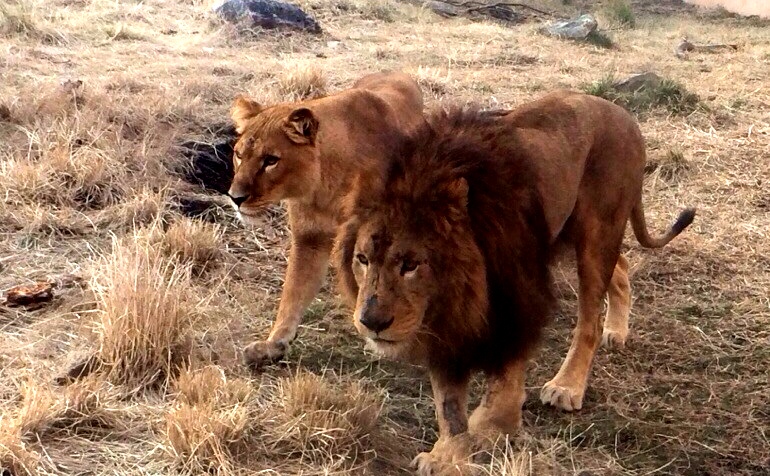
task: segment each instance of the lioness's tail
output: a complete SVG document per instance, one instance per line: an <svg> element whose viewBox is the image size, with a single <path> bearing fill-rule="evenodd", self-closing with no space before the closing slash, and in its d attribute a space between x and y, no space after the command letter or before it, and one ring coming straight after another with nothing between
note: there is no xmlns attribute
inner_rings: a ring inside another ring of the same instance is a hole
<svg viewBox="0 0 770 476"><path fill-rule="evenodd" d="M650 248L659 248L664 246L677 236L693 222L696 212L695 208L688 208L682 211L676 220L663 236L657 237L651 237L648 233L644 212L641 195L631 212L631 222L634 233L638 241L643 247Z"/></svg>

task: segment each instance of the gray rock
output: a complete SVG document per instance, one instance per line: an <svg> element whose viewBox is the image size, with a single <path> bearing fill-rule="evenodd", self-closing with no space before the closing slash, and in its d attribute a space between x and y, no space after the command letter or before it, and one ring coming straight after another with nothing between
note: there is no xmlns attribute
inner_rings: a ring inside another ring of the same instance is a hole
<svg viewBox="0 0 770 476"><path fill-rule="evenodd" d="M579 39L585 39L590 34L597 29L598 24L595 18L589 14L584 14L576 18L568 21L561 21L553 23L545 27L543 31L549 35L562 38Z"/></svg>
<svg viewBox="0 0 770 476"><path fill-rule="evenodd" d="M616 90L620 92L624 92L633 93L644 89L657 87L661 83L662 79L660 76L653 72L644 72L646 73L636 74L629 77L624 80L617 82L613 85Z"/></svg>
<svg viewBox="0 0 770 476"><path fill-rule="evenodd" d="M250 26L268 29L282 28L306 31L313 33L320 33L321 29L316 20L297 6L284 2L273 0L225 0L213 7L214 12L223 19L230 22L248 22Z"/></svg>

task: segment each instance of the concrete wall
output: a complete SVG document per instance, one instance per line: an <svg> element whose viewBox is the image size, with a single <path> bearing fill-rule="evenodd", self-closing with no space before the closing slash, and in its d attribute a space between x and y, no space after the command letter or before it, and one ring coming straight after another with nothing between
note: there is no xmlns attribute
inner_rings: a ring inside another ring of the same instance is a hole
<svg viewBox="0 0 770 476"><path fill-rule="evenodd" d="M770 18L770 0L684 0L688 3L711 8L721 6L731 12L743 15L758 15L765 18Z"/></svg>

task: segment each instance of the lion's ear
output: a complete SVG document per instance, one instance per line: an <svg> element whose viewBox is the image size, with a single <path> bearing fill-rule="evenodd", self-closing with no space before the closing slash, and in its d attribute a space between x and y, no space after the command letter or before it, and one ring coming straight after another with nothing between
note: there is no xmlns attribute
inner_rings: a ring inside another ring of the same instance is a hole
<svg viewBox="0 0 770 476"><path fill-rule="evenodd" d="M237 134L242 134L244 131L248 122L259 114L264 109L260 104L253 100L241 95L236 98L231 108L231 117L235 125Z"/></svg>
<svg viewBox="0 0 770 476"><path fill-rule="evenodd" d="M299 108L290 113L284 125L285 132L289 139L298 144L314 144L319 124L317 119L311 110L306 108Z"/></svg>

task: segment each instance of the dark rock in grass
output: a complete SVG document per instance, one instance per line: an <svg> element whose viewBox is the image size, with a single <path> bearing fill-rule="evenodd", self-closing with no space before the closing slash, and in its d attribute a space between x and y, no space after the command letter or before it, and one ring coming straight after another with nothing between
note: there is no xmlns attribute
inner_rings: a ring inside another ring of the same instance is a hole
<svg viewBox="0 0 770 476"><path fill-rule="evenodd" d="M93 373L101 367L102 363L99 357L92 352L87 354L76 354L65 364L63 372L59 376L54 379L54 383L58 385L68 385Z"/></svg>
<svg viewBox="0 0 770 476"><path fill-rule="evenodd" d="M234 135L221 138L218 142L210 143L206 142L190 141L181 144L182 155L188 160L178 172L185 181L222 194L226 194L234 176L234 168L232 160L233 148L235 140Z"/></svg>
<svg viewBox="0 0 770 476"><path fill-rule="evenodd" d="M284 2L273 0L226 0L213 8L216 14L225 20L231 22L245 22L252 27L259 27L267 29L274 29L278 28L305 31L312 33L320 33L321 29L317 21L297 6Z"/></svg>

